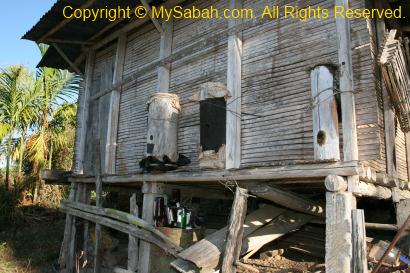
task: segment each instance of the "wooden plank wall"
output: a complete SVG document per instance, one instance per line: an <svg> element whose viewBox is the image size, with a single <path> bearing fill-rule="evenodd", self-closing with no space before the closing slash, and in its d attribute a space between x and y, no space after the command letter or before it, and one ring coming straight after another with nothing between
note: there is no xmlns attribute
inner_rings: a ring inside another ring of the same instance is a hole
<svg viewBox="0 0 410 273"><path fill-rule="evenodd" d="M116 165L116 173L121 174L138 171L139 167L138 163L143 157L146 145L147 123L147 118L146 103L150 95L156 92L157 78L157 70L153 69L145 73L132 83L124 85L120 100L119 123L117 142ZM160 38L160 34L151 23L130 34L129 33L127 45L124 68L124 79L142 66L159 59Z"/></svg>
<svg viewBox="0 0 410 273"><path fill-rule="evenodd" d="M243 35L243 69L242 92L242 112L247 114L242 115L242 166L253 166L259 163L276 162L282 162L288 160L313 160L312 111L310 105L311 100L310 81L310 70L315 64L336 63L335 23L334 19L301 21L297 19L282 18L273 20L268 20L262 25L251 27L244 30ZM252 6L260 11L270 1L254 1L246 0L243 6ZM277 5L297 5L301 8L307 6L306 1L286 1L280 0ZM323 7L331 7L333 1L316 2Z"/></svg>
<svg viewBox="0 0 410 273"><path fill-rule="evenodd" d="M359 151L359 160L366 161L366 163L374 168L378 171L386 171L384 144L384 130L383 111L380 84L380 78L377 74L378 69L377 58L377 40L374 20L368 19L359 19L357 20L352 20L352 47L354 48L352 54L354 74L354 86L356 94L356 110L358 143ZM364 8L368 5L363 1L352 1L352 8Z"/></svg>
<svg viewBox="0 0 410 273"><path fill-rule="evenodd" d="M200 131L199 108L199 102L192 100L192 96L199 92L199 85L206 82L221 82L226 84L227 64L227 36L226 38L206 46L199 51L191 55L172 63L171 69L170 86L170 92L178 95L180 99L181 109L179 119L178 142L178 151L191 159L191 168L196 169L199 167L198 160L200 145ZM201 39L205 39L210 38L226 30L227 26L227 20L223 19L209 20L205 19L185 20L174 20L174 31L172 53L180 50L186 46L197 42ZM192 1L186 5L189 6L194 5L199 8L203 8L212 5L216 8L221 9L227 5L227 1Z"/></svg>
<svg viewBox="0 0 410 273"><path fill-rule="evenodd" d="M95 157L95 140L99 135L101 144L100 151L104 154L106 144L104 136L106 135L108 120L108 116L107 111L109 103L109 94L99 98L99 99L90 101L89 116L87 128L86 143L84 159L84 174L90 174L94 173L94 168L93 164ZM97 52L95 60L91 92L91 96L108 88L112 85L113 71L114 65L115 45L111 45ZM100 158L104 158L103 154L101 154Z"/></svg>
<svg viewBox="0 0 410 273"><path fill-rule="evenodd" d="M243 33L242 86L242 138L241 167L247 167L270 163L280 163L297 160L313 160L312 111L311 107L310 70L317 64L335 64L337 59L334 18L316 20L312 19L302 22L298 19L282 18L263 22L252 26L245 26ZM353 20L352 25L353 60L359 144L359 160L365 160L379 171L385 170L383 127L383 117L378 94L380 82L376 75L375 42L374 26L371 20ZM192 160L190 168L198 169L199 139L199 103L191 100L201 83L215 81L226 83L227 39L219 39L202 47L198 52L171 62L170 91L179 95L181 107L178 136L178 151ZM153 69L140 76L138 80L124 86L121 94L116 161L116 170L118 174L132 173L139 170L138 162L142 159L146 145L146 136L147 114L145 104L149 96L155 92L157 83L157 70ZM160 35L152 24L148 23L128 35L124 72L124 78L146 64L158 60ZM213 37L217 34L227 30L227 19L198 20L175 20L174 25L172 53L174 53L200 40ZM92 94L104 89L111 80L114 55L114 46L97 53ZM104 119L105 114L94 101L90 108L89 131L98 120L96 113L100 113L99 119ZM191 2L185 4L203 7L212 5L222 10L226 5L226 0ZM266 5L272 5L268 0L244 0L243 6L260 10ZM301 8L308 4L304 0L279 0L275 5L295 5ZM92 145L87 145L85 162L92 173ZM310 4L333 9L333 0L316 0ZM354 7L364 7L364 0L352 2ZM92 135L87 133L87 143L91 143Z"/></svg>

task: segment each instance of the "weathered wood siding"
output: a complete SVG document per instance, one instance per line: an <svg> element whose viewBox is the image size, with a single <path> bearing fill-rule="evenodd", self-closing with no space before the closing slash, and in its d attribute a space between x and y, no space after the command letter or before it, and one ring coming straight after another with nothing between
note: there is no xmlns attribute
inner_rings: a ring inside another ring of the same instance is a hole
<svg viewBox="0 0 410 273"><path fill-rule="evenodd" d="M289 18L259 21L255 20L251 25L249 20L244 20L242 72L242 139L241 166L245 167L299 160L313 160L312 109L310 72L313 67L320 64L334 65L337 61L335 21L331 16L327 19L309 19L305 21ZM226 83L227 65L227 31L228 24L226 19L174 20L172 53L182 52L196 43L204 42L189 54L173 61L171 65L169 92L177 94L180 98L181 109L178 134L178 151L191 159L191 168L197 169L200 140L199 103L191 99L199 90L199 85L209 81ZM380 171L385 171L385 164L383 128L383 117L380 98L380 80L377 74L374 26L372 20L352 20L353 63L358 133L359 158ZM136 81L123 86L121 94L116 161L116 170L118 174L132 173L139 170L138 162L142 159L146 146L147 113L145 104L149 96L157 91L157 69L143 72ZM137 71L143 66L159 59L160 34L149 22L128 36L124 70L124 78ZM92 95L112 81L112 66L114 55L114 48L97 54ZM213 6L222 9L227 5L226 1L215 0L189 2L185 5L194 5L198 7ZM258 15L265 5L272 5L271 1L263 0L256 1L244 0L243 7L252 7ZM104 111L98 109L102 107L93 102L90 109L89 129L97 118L95 113L101 112L99 119L104 119ZM302 8L308 5L304 0L281 0L274 5L294 5ZM309 4L333 9L333 0L318 0ZM92 145L87 144L86 163L92 162ZM364 1L353 1L353 7L364 7ZM92 137L87 135L87 143L91 143ZM221 33L223 38L214 39ZM335 94L338 90L336 85Z"/></svg>
<svg viewBox="0 0 410 273"><path fill-rule="evenodd" d="M291 160L313 160L312 112L309 71L317 64L336 64L335 18L323 19L310 19L303 22L297 19L281 18L248 28L243 33L244 37L242 97L243 120L242 131L242 165L246 166ZM375 36L371 20L352 20L351 33L353 48L352 52L357 115L359 155L359 159L366 161L379 170L384 170L383 143L382 131L383 119L377 79L374 71L376 63L374 48ZM261 10L269 1L245 1L245 5ZM332 9L334 1L315 1L316 5ZM296 5L301 8L309 5L304 1L286 1L286 5ZM354 1L354 7L364 7L364 2ZM278 5L285 4L283 0Z"/></svg>
<svg viewBox="0 0 410 273"><path fill-rule="evenodd" d="M147 120L146 102L151 94L156 93L157 77L157 69L146 71L135 81L129 84L124 85L121 93L119 117L119 124L117 140L116 167L116 172L120 174L135 172L139 170L138 162L143 158L146 146ZM159 33L151 23L128 36L123 76L124 79L143 66L159 59L159 45L160 37Z"/></svg>
<svg viewBox="0 0 410 273"><path fill-rule="evenodd" d="M199 85L206 82L221 82L226 84L227 64L227 37L212 43L207 43L193 54L173 62L171 67L170 88L170 92L178 95L180 99L181 110L179 118L178 145L178 151L191 159L192 162L190 166L195 169L198 168L198 158L200 146L200 131L199 108L199 101L192 101L192 96L199 92ZM172 53L177 52L202 40L209 39L217 35L227 29L227 20L223 19L202 19L188 20L183 19L174 21L174 27ZM212 5L216 8L222 9L226 5L225 1L195 1L186 6L206 7Z"/></svg>
<svg viewBox="0 0 410 273"><path fill-rule="evenodd" d="M90 100L89 116L87 128L84 162L84 173L89 174L94 172L94 167L93 163L95 158L96 142L98 138L100 142L101 164L103 164L106 141L105 137L106 135L108 120L108 113L107 113L109 102L109 95L105 95L95 100ZM113 77L114 61L115 49L113 45L97 52L94 66L92 82L91 97L96 94L105 90L111 86Z"/></svg>
<svg viewBox="0 0 410 273"><path fill-rule="evenodd" d="M384 144L384 127L382 102L380 86L380 78L377 72L378 65L377 62L377 41L374 20L370 19L360 19L358 20L352 20L352 44L353 50L352 54L354 74L354 85L356 101L356 112L359 155L359 160L364 161L369 165L379 171L386 171ZM353 8L366 8L365 1L355 1L351 3Z"/></svg>

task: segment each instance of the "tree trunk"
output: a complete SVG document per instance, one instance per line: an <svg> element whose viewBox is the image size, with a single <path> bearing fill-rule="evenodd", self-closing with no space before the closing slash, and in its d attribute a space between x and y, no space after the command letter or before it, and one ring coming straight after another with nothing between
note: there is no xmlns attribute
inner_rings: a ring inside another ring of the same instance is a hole
<svg viewBox="0 0 410 273"><path fill-rule="evenodd" d="M49 157L48 155L49 159L48 164L48 169L50 169L51 171L52 167L52 163L53 149L53 144L51 140L50 139L50 144Z"/></svg>
<svg viewBox="0 0 410 273"><path fill-rule="evenodd" d="M11 189L10 170L11 152L11 148L13 131L11 131L7 142L6 155L6 171L5 186L9 192Z"/></svg>
<svg viewBox="0 0 410 273"><path fill-rule="evenodd" d="M20 139L20 143L19 160L18 171L19 175L22 175L22 168L24 152L25 148L24 133L22 133Z"/></svg>

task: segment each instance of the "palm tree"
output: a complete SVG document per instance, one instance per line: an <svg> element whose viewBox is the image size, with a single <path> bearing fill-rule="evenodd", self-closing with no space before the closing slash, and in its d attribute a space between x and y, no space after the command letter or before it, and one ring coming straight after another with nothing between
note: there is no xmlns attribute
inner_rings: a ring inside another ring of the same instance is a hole
<svg viewBox="0 0 410 273"><path fill-rule="evenodd" d="M16 133L23 127L28 129L28 125L33 118L35 93L32 75L22 66L11 66L0 73L0 115L1 133L7 137L6 142L5 155L6 153L6 172L5 183L8 189L11 189L10 169L13 144L13 139Z"/></svg>
<svg viewBox="0 0 410 273"><path fill-rule="evenodd" d="M78 93L79 81L79 77L67 71L50 68L38 68L36 78L39 93L37 103L38 110L35 122L33 128L36 133L31 136L28 142L29 156L33 163L34 170L38 175L41 168L52 168L53 153L54 149L65 141L61 124L64 114L68 121L68 117L75 117L76 106L71 104L75 100ZM44 45L39 45L39 49L43 55L48 47ZM36 188L41 185L39 183Z"/></svg>

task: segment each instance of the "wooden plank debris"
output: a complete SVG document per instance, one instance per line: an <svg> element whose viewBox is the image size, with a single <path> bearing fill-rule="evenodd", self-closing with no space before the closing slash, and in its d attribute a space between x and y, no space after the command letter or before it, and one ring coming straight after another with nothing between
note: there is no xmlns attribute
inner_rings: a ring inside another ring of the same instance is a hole
<svg viewBox="0 0 410 273"><path fill-rule="evenodd" d="M382 77L387 90L390 96L391 102L394 108L403 132L408 132L410 129L410 121L409 117L410 111L410 74L410 69L407 64L407 59L404 46L400 40L396 40L395 37L398 30L392 30L387 33L379 54L379 62L381 65Z"/></svg>
<svg viewBox="0 0 410 273"><path fill-rule="evenodd" d="M226 227L206 237L197 243L179 253L180 258L172 262L170 265L181 272L195 272L195 268L216 268L220 262L220 258L225 246L225 239L227 232L227 227ZM245 238L256 230L270 222L275 218L285 212L285 209L267 205L247 215L244 222L244 226L243 237Z"/></svg>

